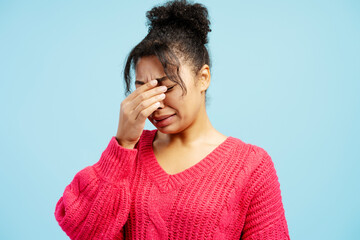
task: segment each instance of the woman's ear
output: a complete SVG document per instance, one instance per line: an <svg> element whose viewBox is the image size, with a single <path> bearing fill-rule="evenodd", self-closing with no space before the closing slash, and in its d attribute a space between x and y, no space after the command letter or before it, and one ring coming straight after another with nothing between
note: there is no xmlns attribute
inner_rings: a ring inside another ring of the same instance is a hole
<svg viewBox="0 0 360 240"><path fill-rule="evenodd" d="M199 78L201 85L201 91L203 91L207 90L210 84L211 76L210 69L208 65L206 64L205 63L201 69L200 68L199 74Z"/></svg>

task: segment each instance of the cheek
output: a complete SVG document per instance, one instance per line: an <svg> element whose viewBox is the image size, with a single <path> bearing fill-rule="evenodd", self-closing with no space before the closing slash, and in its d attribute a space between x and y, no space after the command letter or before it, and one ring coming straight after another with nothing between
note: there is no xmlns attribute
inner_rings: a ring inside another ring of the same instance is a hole
<svg viewBox="0 0 360 240"><path fill-rule="evenodd" d="M177 103L182 101L181 94L181 92L177 91L173 91L175 90L171 91L170 91L166 93L166 96L165 101L170 104L171 102L171 104L175 104L176 105Z"/></svg>
<svg viewBox="0 0 360 240"><path fill-rule="evenodd" d="M166 105L171 108L179 108L181 106L181 102L180 102L178 97L176 96L172 96L174 95L167 94L165 99L164 101L165 105Z"/></svg>

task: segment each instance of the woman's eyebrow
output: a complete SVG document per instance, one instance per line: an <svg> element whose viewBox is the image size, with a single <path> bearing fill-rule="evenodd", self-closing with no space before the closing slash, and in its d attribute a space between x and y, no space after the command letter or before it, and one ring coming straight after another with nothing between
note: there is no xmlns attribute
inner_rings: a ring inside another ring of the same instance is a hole
<svg viewBox="0 0 360 240"><path fill-rule="evenodd" d="M158 80L159 84L160 83L168 79L168 77L167 76L163 76L165 77L157 78L155 79ZM137 80L136 79L135 84L139 84L142 85L145 83L139 80Z"/></svg>

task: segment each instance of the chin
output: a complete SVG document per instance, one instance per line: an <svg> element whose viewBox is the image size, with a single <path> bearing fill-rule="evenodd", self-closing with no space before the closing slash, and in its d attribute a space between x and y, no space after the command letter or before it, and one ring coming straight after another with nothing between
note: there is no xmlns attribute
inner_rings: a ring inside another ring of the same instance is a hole
<svg viewBox="0 0 360 240"><path fill-rule="evenodd" d="M175 129L171 126L163 127L164 128L157 127L154 125L156 129L160 132L164 134L175 134L179 132L180 131L173 130Z"/></svg>

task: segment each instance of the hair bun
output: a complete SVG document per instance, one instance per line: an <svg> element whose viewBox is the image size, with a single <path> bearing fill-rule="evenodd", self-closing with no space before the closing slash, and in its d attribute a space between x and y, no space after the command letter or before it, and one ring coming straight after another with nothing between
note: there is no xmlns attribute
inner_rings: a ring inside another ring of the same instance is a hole
<svg viewBox="0 0 360 240"><path fill-rule="evenodd" d="M207 35L211 30L209 26L210 22L208 18L208 12L205 6L199 3L191 4L184 0L174 0L168 2L161 6L157 6L146 12L146 16L148 20L147 25L149 25L149 32L155 28L179 28L188 31L190 30L192 34L194 34L198 37L202 44L206 44L208 42Z"/></svg>

